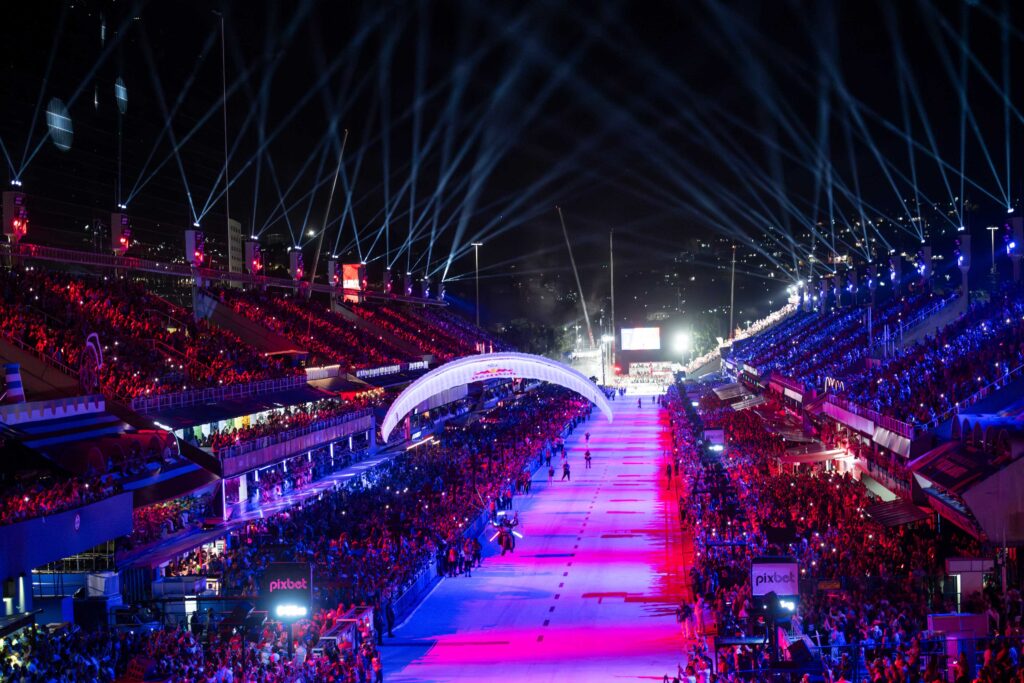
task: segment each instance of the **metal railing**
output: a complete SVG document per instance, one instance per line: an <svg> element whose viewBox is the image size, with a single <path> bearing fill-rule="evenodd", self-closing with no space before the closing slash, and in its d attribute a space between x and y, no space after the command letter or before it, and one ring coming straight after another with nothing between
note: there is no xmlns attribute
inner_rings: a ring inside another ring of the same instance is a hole
<svg viewBox="0 0 1024 683"><path fill-rule="evenodd" d="M215 453L222 460L231 458L274 445L292 440L302 436L343 424L372 414L372 410L367 408L333 417L314 421L305 426L245 441L222 449Z"/></svg>
<svg viewBox="0 0 1024 683"><path fill-rule="evenodd" d="M921 311L908 321L902 322L896 328L897 337L901 331L904 333L946 307L960 298L960 294L954 293L948 297L940 300L927 308Z"/></svg>
<svg viewBox="0 0 1024 683"><path fill-rule="evenodd" d="M92 266L154 273L163 275L241 283L253 286L290 288L303 287L319 292L343 294L371 299L408 302L425 305L446 306L446 302L437 300L386 294L331 286L327 284L300 282L290 279L194 267L185 263L178 263L128 256L118 256L24 243L0 245L0 252L7 251L13 256Z"/></svg>
<svg viewBox="0 0 1024 683"><path fill-rule="evenodd" d="M302 374L289 377L254 381L201 389L188 390L170 393L136 397L130 400L130 406L133 411L142 414L146 414L172 408L186 407L240 398L244 398L302 387L307 383L306 376Z"/></svg>
<svg viewBox="0 0 1024 683"><path fill-rule="evenodd" d="M793 391L803 394L805 390L803 383L785 376L778 372L773 370L769 375L769 381L774 382L785 388L789 388Z"/></svg>
<svg viewBox="0 0 1024 683"><path fill-rule="evenodd" d="M1010 370L1005 374L999 377L978 390L966 399L955 402L954 406L924 425L928 429L935 429L940 423L958 413L962 409L970 406L987 397L993 389L1001 388L1007 385L1011 379L1024 374L1024 363Z"/></svg>
<svg viewBox="0 0 1024 683"><path fill-rule="evenodd" d="M78 370L74 369L46 354L40 352L32 346L12 335L4 332L3 338L13 344L47 364L75 379L79 378Z"/></svg>
<svg viewBox="0 0 1024 683"><path fill-rule="evenodd" d="M913 425L890 416L884 415L875 410L861 406L844 397L829 393L827 400L831 403L849 412L872 421L873 423L908 439L914 440L915 430Z"/></svg>
<svg viewBox="0 0 1024 683"><path fill-rule="evenodd" d="M803 672L822 672L826 681L835 681L841 678L851 681L869 680L872 667L871 663L881 657L894 657L900 649L891 643L867 641L839 644L817 643L813 638L787 633L789 643L802 639L809 646L807 659L793 658L780 642L780 659L787 663L774 668L775 673L783 672L787 676L786 680L796 680ZM919 673L931 666L938 680L949 682L956 678L955 668L958 663L971 681L984 664L984 653L991 638L948 637L934 636L920 639ZM717 669L722 662L732 665L733 659L714 657L711 663L720 677L732 676L741 681L770 679L774 669L771 665L758 665L759 659L753 658L754 668ZM716 653L735 647L749 647L759 654L769 647L764 635L757 637L715 637Z"/></svg>

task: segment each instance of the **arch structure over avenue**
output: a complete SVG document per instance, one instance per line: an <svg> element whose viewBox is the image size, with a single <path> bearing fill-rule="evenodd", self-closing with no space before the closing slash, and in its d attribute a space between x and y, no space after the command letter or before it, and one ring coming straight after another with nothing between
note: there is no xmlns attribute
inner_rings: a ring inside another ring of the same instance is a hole
<svg viewBox="0 0 1024 683"><path fill-rule="evenodd" d="M420 377L403 390L389 408L382 422L381 431L383 442L387 441L394 428L415 408L432 397L457 386L494 379L507 379L522 378L539 380L562 386L581 395L595 404L611 423L613 418L612 409L603 391L580 372L562 363L537 355L509 352L498 352L470 356L454 360L440 366Z"/></svg>

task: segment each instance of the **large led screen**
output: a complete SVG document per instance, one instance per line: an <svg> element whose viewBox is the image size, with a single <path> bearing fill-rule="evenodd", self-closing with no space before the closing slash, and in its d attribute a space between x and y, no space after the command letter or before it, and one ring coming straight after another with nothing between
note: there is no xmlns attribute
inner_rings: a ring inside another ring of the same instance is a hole
<svg viewBox="0 0 1024 683"><path fill-rule="evenodd" d="M623 328L621 331L621 350L625 351L636 350L660 350L660 328L655 327L653 328Z"/></svg>

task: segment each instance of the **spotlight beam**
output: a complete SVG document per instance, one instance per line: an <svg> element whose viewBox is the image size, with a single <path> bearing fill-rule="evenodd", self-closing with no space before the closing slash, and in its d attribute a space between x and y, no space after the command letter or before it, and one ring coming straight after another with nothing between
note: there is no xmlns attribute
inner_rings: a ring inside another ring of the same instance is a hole
<svg viewBox="0 0 1024 683"><path fill-rule="evenodd" d="M37 120L41 118L43 98L46 93L49 79L63 32L67 10L67 5L62 3L57 25L55 29L43 78L40 87L33 115L30 120L29 129L26 139L19 173L13 175L18 178L28 165L29 157L29 148L33 138Z"/></svg>

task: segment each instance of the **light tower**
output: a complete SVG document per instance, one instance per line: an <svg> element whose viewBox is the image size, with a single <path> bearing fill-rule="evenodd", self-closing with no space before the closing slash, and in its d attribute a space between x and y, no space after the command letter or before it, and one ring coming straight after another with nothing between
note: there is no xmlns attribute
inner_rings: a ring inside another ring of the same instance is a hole
<svg viewBox="0 0 1024 683"><path fill-rule="evenodd" d="M302 249L295 247L289 251L289 272L296 285L300 283L305 273Z"/></svg>
<svg viewBox="0 0 1024 683"><path fill-rule="evenodd" d="M1014 283L1019 283L1021 278L1020 266L1021 260L1021 250L1024 249L1024 217L1015 216L1011 218L1011 238L1009 246L1012 245L1012 249L1008 248L1009 255L1013 266L1013 279Z"/></svg>
<svg viewBox="0 0 1024 683"><path fill-rule="evenodd" d="M18 191L3 192L3 234L9 238L12 245L18 243L27 233L29 221L25 193Z"/></svg>
<svg viewBox="0 0 1024 683"><path fill-rule="evenodd" d="M893 287L894 295L898 295L901 291L902 275L902 257L900 254L892 253L889 260L890 266L890 280Z"/></svg>
<svg viewBox="0 0 1024 683"><path fill-rule="evenodd" d="M196 229L190 229L185 231L185 254L188 262L192 269L194 287L197 288L201 287L203 283L199 269L203 267L206 258L205 249L205 237L203 231Z"/></svg>
<svg viewBox="0 0 1024 683"><path fill-rule="evenodd" d="M115 256L124 256L131 245L131 230L129 216L125 213L111 213L111 229L110 233L111 243L111 248Z"/></svg>
<svg viewBox="0 0 1024 683"><path fill-rule="evenodd" d="M256 239L245 240L244 247L245 266L247 270L254 278L261 275L264 267L263 258L259 243Z"/></svg>
<svg viewBox="0 0 1024 683"><path fill-rule="evenodd" d="M930 287L930 281L932 273L932 249L930 245L923 245L919 253L917 267L917 271L920 277L922 287L926 292Z"/></svg>
<svg viewBox="0 0 1024 683"><path fill-rule="evenodd" d="M971 262L971 239L969 234L965 233L961 233L957 241L956 260L957 265L962 274L962 295L965 301L969 301L969 293L968 274L970 270Z"/></svg>

